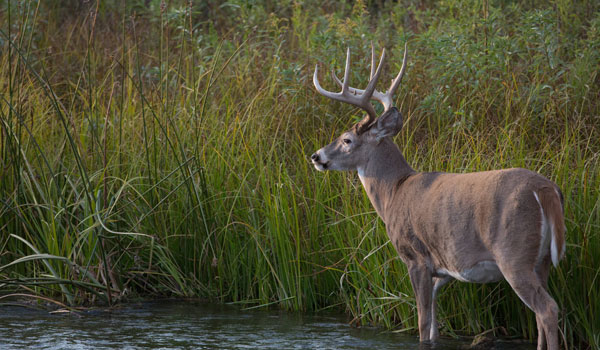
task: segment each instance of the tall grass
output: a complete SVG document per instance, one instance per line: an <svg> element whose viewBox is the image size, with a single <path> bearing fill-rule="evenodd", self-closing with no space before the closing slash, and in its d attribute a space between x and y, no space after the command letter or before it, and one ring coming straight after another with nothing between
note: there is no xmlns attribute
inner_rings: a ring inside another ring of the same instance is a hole
<svg viewBox="0 0 600 350"><path fill-rule="evenodd" d="M399 260L354 173L316 173L306 158L361 116L359 111L318 96L310 84L315 62L340 68L345 47L350 45L355 56L352 80L358 86L365 82L369 41L390 49L389 78L400 66L404 41L409 41L409 68L396 101L405 118L405 127L396 139L410 164L418 170L465 172L520 166L537 171L558 183L564 192L568 231L566 259L550 274L550 290L560 306L561 340L571 348L598 348L600 344L599 244L600 132L600 7L593 1L526 2L464 1L374 3L292 2L165 3L153 0L145 2L70 2L4 1L0 7L0 84L2 99L0 106L0 299L44 296L68 307L158 295L196 296L255 307L272 305L291 310L345 309L354 316L354 324L373 323L402 331L416 331L415 302L404 265ZM535 339L535 319L505 283L481 285L452 282L440 295L440 322L445 335L476 333L497 327L512 335Z"/></svg>

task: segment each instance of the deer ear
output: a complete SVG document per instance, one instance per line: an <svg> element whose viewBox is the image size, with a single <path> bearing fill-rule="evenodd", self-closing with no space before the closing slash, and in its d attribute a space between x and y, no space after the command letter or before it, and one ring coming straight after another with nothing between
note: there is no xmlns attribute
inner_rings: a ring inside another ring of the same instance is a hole
<svg viewBox="0 0 600 350"><path fill-rule="evenodd" d="M397 134L401 129L403 125L402 115L401 114L396 107L392 107L378 118L375 125L371 130L378 142L385 137L389 136L393 136Z"/></svg>

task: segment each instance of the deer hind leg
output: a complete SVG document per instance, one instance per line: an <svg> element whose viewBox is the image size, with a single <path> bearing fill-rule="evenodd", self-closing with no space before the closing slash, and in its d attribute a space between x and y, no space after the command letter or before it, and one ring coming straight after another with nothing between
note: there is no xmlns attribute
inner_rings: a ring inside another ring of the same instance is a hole
<svg viewBox="0 0 600 350"><path fill-rule="evenodd" d="M431 317L430 340L435 341L439 336L438 326L436 317L437 311L437 305L436 300L437 294L441 287L450 282L453 278L448 276L446 277L439 277L434 278L434 284L432 293L431 304Z"/></svg>
<svg viewBox="0 0 600 350"><path fill-rule="evenodd" d="M544 289L548 292L547 284L550 266L551 260L550 254L548 254L536 265L535 272L537 277ZM538 332L538 349L546 349L547 345L545 332L542 326L542 321L536 313L536 320Z"/></svg>
<svg viewBox="0 0 600 350"><path fill-rule="evenodd" d="M418 321L420 341L426 341L430 340L432 320L432 291L433 287L432 282L432 276L429 270L424 266L415 265L408 268L410 278L417 304Z"/></svg>
<svg viewBox="0 0 600 350"><path fill-rule="evenodd" d="M542 350L546 348L549 350L558 350L558 307L555 301L548 293L538 274L533 271L530 273L524 273L520 271L517 273L504 275L513 289L524 303L536 314L536 319L538 331L538 344L537 349Z"/></svg>
<svg viewBox="0 0 600 350"><path fill-rule="evenodd" d="M546 334L543 328L543 322L541 318L536 314L536 323L538 332L537 349L540 350L547 350Z"/></svg>

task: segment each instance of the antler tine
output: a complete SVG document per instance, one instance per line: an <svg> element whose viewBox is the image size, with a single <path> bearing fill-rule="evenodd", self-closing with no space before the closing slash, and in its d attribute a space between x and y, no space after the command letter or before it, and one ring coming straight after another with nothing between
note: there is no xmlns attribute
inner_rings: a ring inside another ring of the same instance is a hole
<svg viewBox="0 0 600 350"><path fill-rule="evenodd" d="M348 88L348 92L352 95L363 95L365 90L357 89L349 86ZM343 87L343 83L337 76L334 70L332 67L331 72L332 77L336 83L339 87ZM376 89L374 92L374 94L379 93Z"/></svg>
<svg viewBox="0 0 600 350"><path fill-rule="evenodd" d="M345 68L344 77L342 89L342 94L344 94L348 89L349 85L349 81L350 61L350 49L348 46L347 51L346 63Z"/></svg>
<svg viewBox="0 0 600 350"><path fill-rule="evenodd" d="M407 61L407 41L405 44L405 48L403 57L403 61L401 69L399 73L395 79L392 82L389 89L385 94L385 95L389 95L390 103L391 105L391 100L395 92L400 85L400 84L405 72ZM388 109L387 107L386 110Z"/></svg>
<svg viewBox="0 0 600 350"><path fill-rule="evenodd" d="M383 67L383 63L385 59L385 49L383 49L381 57L378 65L374 75L372 75L370 80L364 92L363 97L363 98L367 98L370 99L373 97L376 85L380 75Z"/></svg>
<svg viewBox="0 0 600 350"><path fill-rule="evenodd" d="M372 56L371 77L366 89L362 91L357 89L357 93L361 93L360 95L364 101L370 105L369 100L374 99L379 100L379 96L374 96L375 92L380 96L380 93L374 89L380 76L383 67L383 63L385 59L385 49L384 49L381 56L380 61L374 74L373 75L374 59L374 52L372 49ZM356 125L356 129L359 134L365 131L368 127L376 118L369 114Z"/></svg>
<svg viewBox="0 0 600 350"><path fill-rule="evenodd" d="M371 66L370 79L372 79L375 72L375 57L376 57L373 43L371 40Z"/></svg>

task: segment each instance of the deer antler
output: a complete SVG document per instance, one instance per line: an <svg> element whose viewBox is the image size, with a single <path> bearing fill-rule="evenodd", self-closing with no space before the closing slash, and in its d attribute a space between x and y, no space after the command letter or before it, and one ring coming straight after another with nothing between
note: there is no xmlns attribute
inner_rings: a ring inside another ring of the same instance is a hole
<svg viewBox="0 0 600 350"><path fill-rule="evenodd" d="M315 70L313 78L313 82L318 92L323 95L332 99L351 104L360 108L367 112L367 116L356 125L358 131L361 132L376 119L377 115L370 101L375 91L375 86L380 76L385 56L385 49L382 53L379 64L376 70L371 69L371 75L370 80L365 90L356 89L349 86L350 56L350 51L348 47L343 83L336 78L337 83L342 87L342 91L338 93L328 91L322 88L318 79L318 63L315 67Z"/></svg>
<svg viewBox="0 0 600 350"><path fill-rule="evenodd" d="M406 68L407 56L407 44L405 44L405 48L402 67L398 75L393 79L387 92L382 93L375 89L376 84L379 78L385 58L385 49L383 49L379 64L375 67L375 52L372 44L370 82L365 90L354 88L349 86L350 51L348 47L347 52L346 64L343 82L339 80L332 67L332 75L337 84L342 88L341 92L335 93L325 90L320 86L318 79L318 65L316 65L313 80L314 85L319 93L329 98L354 105L366 111L368 115L356 125L357 129L360 133L375 120L377 116L373 107L369 101L372 99L380 102L384 107L384 112L392 107L393 101L393 95L400 85L402 79Z"/></svg>
<svg viewBox="0 0 600 350"><path fill-rule="evenodd" d="M405 48L402 67L398 75L393 79L387 92L386 93L382 93L375 89L373 92L371 99L378 101L384 106L384 111L386 111L392 107L393 101L393 96L400 85L400 84L405 72L407 59L407 44L405 44ZM373 76L375 69L375 52L372 44L372 51L371 58L372 56L371 69L371 80ZM338 85L342 86L342 83L332 69L332 76ZM363 94L365 90L351 88L351 93L358 94Z"/></svg>

